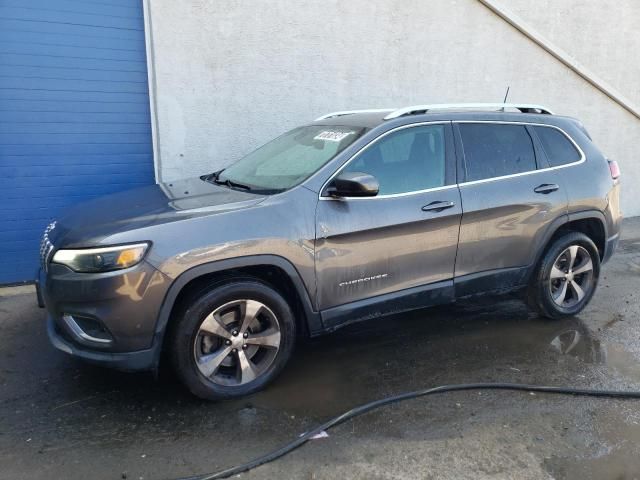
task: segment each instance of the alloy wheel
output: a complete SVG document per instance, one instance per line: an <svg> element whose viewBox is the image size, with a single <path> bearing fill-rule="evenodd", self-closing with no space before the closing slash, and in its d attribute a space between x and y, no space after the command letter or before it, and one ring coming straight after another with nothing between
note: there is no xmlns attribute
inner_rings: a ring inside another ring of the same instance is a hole
<svg viewBox="0 0 640 480"><path fill-rule="evenodd" d="M572 308L590 294L594 284L593 262L590 254L584 247L577 245L571 245L561 252L556 259L550 272L549 287L553 301L557 305L563 308Z"/></svg>
<svg viewBox="0 0 640 480"><path fill-rule="evenodd" d="M214 383L225 386L240 386L255 380L271 366L280 348L281 332L277 317L264 303L249 299L241 299L226 303L207 315L200 325L194 340L194 361L200 373Z"/></svg>

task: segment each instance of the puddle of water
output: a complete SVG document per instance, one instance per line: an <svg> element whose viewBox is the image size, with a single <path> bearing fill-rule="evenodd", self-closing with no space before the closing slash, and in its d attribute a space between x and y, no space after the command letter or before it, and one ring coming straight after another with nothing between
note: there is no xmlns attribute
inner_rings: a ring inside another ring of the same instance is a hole
<svg viewBox="0 0 640 480"><path fill-rule="evenodd" d="M355 325L299 345L293 359L278 379L264 391L249 397L227 402L209 403L195 399L174 379L155 382L148 376L125 374L95 368L62 356L43 357L42 362L58 361L55 373L47 376L49 395L55 397L55 401L29 393L42 387L38 384L26 382L24 392L15 399L28 397L46 415L40 423L61 418L73 428L75 423L98 411L105 415L103 427L117 432L124 431L130 423L149 416L156 427L148 427L150 431L205 431L213 425L222 428L234 419L246 426L288 419L296 423L300 420L315 422L343 412L357 405L394 394L444 384L483 381L506 381L528 383L577 384L579 375L588 374L592 365L605 363L623 375L638 379L635 361L621 349L600 343L585 324L577 318L556 322L543 320L530 313L520 301L486 299L477 301L397 315ZM12 429L41 428L34 417L26 427L16 422ZM89 400L50 412L52 407L85 398ZM33 369L38 373L45 364Z"/></svg>
<svg viewBox="0 0 640 480"><path fill-rule="evenodd" d="M584 450L594 450L590 456L585 455L569 458L555 456L545 461L545 468L555 478L569 480L605 479L618 480L627 480L640 479L637 446L640 442L640 427L638 420L629 419L616 410L609 411L602 409L596 419L593 428L598 432L601 439L599 445L587 445Z"/></svg>
<svg viewBox="0 0 640 480"><path fill-rule="evenodd" d="M553 383L575 384L577 375L587 372L590 364L609 365L623 375L640 380L637 362L622 349L602 344L581 320L574 318L558 322L543 320L531 315L519 301L490 302L431 309L386 318L353 326L310 342L299 350L291 364L273 386L251 398L254 405L320 418L339 413L359 404L393 394L448 383L483 381L545 382L545 378L553 378Z"/></svg>
<svg viewBox="0 0 640 480"><path fill-rule="evenodd" d="M606 358L604 362L624 377L634 381L635 382L640 382L640 365L635 357L618 345L612 344L607 344L605 348L606 352Z"/></svg>

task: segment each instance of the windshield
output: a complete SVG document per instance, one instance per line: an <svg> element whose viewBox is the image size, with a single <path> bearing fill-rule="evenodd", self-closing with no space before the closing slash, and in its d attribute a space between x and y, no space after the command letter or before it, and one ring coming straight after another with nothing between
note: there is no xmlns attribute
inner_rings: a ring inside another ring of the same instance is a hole
<svg viewBox="0 0 640 480"><path fill-rule="evenodd" d="M310 176L361 135L364 128L340 126L314 126L300 127L286 133L259 148L222 171L215 178L216 183L225 184L231 188L243 188L253 191L279 192L288 189L298 184Z"/></svg>

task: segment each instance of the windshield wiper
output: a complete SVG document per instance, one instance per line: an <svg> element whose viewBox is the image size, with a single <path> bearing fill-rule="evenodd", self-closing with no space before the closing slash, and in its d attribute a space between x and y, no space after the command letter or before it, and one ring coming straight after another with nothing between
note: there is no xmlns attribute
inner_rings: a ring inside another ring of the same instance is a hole
<svg viewBox="0 0 640 480"><path fill-rule="evenodd" d="M211 182L212 180L217 179L217 178L224 169L220 169L222 170L216 171L210 174L202 175L200 178L205 181Z"/></svg>
<svg viewBox="0 0 640 480"><path fill-rule="evenodd" d="M233 181L229 179L223 179L218 178L224 169L221 170L201 177L199 177L203 180L208 182L226 186L229 188L242 189L256 194L267 195L279 193L285 190L283 189L262 189L237 182Z"/></svg>
<svg viewBox="0 0 640 480"><path fill-rule="evenodd" d="M251 188L250 186L235 182L230 180L231 179L221 180L217 177L213 179L214 183L221 185L224 185L230 188L236 188L246 190L250 192Z"/></svg>
<svg viewBox="0 0 640 480"><path fill-rule="evenodd" d="M219 177L224 169L213 173L206 178L207 181L212 181L216 184L220 185L224 185L230 188L234 188L241 189L249 191L253 189L249 186L233 181L229 179L221 180Z"/></svg>

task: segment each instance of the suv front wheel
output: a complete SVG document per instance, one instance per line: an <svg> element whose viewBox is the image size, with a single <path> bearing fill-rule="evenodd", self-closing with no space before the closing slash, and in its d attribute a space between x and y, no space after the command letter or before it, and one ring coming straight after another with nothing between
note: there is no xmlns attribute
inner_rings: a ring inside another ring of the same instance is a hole
<svg viewBox="0 0 640 480"><path fill-rule="evenodd" d="M173 366L183 383L197 396L212 400L225 399L246 395L261 389L280 372L292 354L296 332L294 316L286 300L271 287L254 280L232 280L228 283L220 284L190 301L177 320L172 336L171 354Z"/></svg>
<svg viewBox="0 0 640 480"><path fill-rule="evenodd" d="M600 270L600 258L597 248L592 240L583 233L570 232L555 240L543 257L531 281L528 298L530 306L537 310L543 316L554 319L577 314L584 309L591 299L596 289Z"/></svg>

